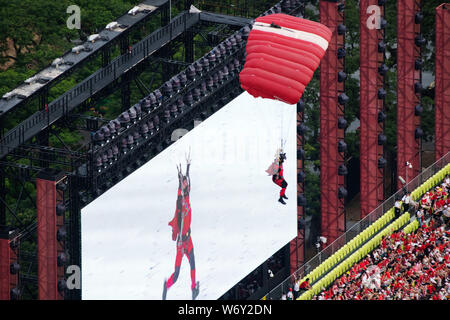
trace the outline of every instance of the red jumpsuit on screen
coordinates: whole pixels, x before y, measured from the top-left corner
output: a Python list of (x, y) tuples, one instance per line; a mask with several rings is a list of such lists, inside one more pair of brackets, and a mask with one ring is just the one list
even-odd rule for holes
[(198, 294), (198, 284), (195, 280), (195, 259), (190, 227), (191, 223), (191, 210), (189, 194), (191, 185), (190, 186), (189, 170), (190, 164), (187, 164), (186, 176), (182, 177), (179, 177), (179, 185), (177, 195), (176, 209), (173, 219), (168, 223), (172, 228), (172, 240), (177, 242), (176, 247), (175, 271), (165, 283), (164, 286), (163, 299), (165, 299), (166, 291), (176, 282), (179, 275), (183, 255), (186, 255), (190, 264), (191, 274), (191, 289), (193, 293), (193, 300)]

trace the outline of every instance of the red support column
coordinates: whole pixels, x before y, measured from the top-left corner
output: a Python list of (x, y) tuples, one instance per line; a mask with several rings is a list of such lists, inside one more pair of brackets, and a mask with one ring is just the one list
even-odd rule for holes
[(10, 275), (9, 279), (10, 297), (11, 300), (17, 300), (20, 298), (21, 292), (19, 288), (19, 273), (20, 267), (18, 261), (18, 256), (19, 244), (18, 240), (9, 240), (9, 248), (10, 252), (9, 257), (9, 267)]
[(0, 300), (10, 300), (10, 288), (9, 284), (10, 270), (10, 256), (9, 241), (7, 237), (2, 237), (0, 240)]
[(19, 268), (17, 251), (18, 245), (13, 241), (9, 240), (8, 231), (1, 229), (0, 232), (0, 300), (15, 300), (19, 299), (20, 295), (20, 291), (18, 287), (19, 281)]
[(383, 71), (384, 65), (384, 31), (381, 26), (381, 19), (385, 8), (378, 6), (378, 0), (361, 0), (360, 3), (360, 162), (361, 208), (361, 218), (363, 218), (378, 206), (384, 199), (383, 183), (384, 179), (383, 152), (383, 140), (385, 137), (383, 134), (384, 120), (379, 122), (379, 112), (384, 113), (384, 76), (385, 68)]
[[(421, 82), (421, 69), (416, 67), (416, 60), (420, 60), (421, 56), (420, 46), (416, 44), (416, 38), (420, 33), (420, 23), (416, 23), (415, 18), (415, 14), (420, 11), (420, 0), (405, 0), (397, 2), (397, 34), (398, 38), (397, 53), (397, 67), (398, 71), (397, 78), (397, 175), (402, 177), (408, 182), (418, 174), (421, 170), (421, 138), (416, 136), (416, 129), (420, 129), (420, 117), (415, 112), (415, 107), (420, 104), (420, 93), (415, 91), (415, 84)], [(402, 184), (398, 179), (397, 189), (401, 189)], [(412, 169), (408, 169), (407, 162), (412, 165)]]
[(436, 29), (435, 84), (435, 156), (437, 160), (444, 156), (450, 149), (450, 3), (442, 4), (436, 8)]
[(58, 253), (61, 252), (61, 245), (57, 240), (57, 229), (63, 225), (63, 216), (57, 216), (57, 204), (60, 199), (60, 196), (57, 191), (56, 186), (58, 182), (62, 178), (52, 173), (45, 172), (40, 174), (36, 180), (37, 218), (38, 261), (38, 296), (39, 300), (59, 300), (64, 298), (63, 290), (58, 291), (58, 279), (63, 280), (64, 272), (63, 266), (58, 266)]
[[(338, 174), (339, 166), (344, 164), (345, 150), (339, 152), (338, 145), (345, 149), (344, 134), (345, 128), (338, 128), (339, 118), (344, 118), (344, 106), (347, 98), (344, 93), (344, 81), (338, 81), (338, 72), (344, 71), (344, 34), (338, 34), (338, 25), (344, 23), (343, 10), (339, 10), (340, 3), (333, 1), (320, 1), (320, 22), (330, 28), (333, 33), (328, 49), (320, 65), (320, 107), (321, 113), (320, 118), (321, 188), (321, 235), (327, 238), (329, 244), (345, 231), (345, 215), (344, 200), (346, 191), (344, 187), (345, 183), (345, 176)], [(341, 189), (341, 197), (339, 195)]]
[(290, 242), (290, 260), (291, 274), (294, 274), (304, 262), (305, 240), (304, 236), (305, 228), (304, 224), (300, 223), (300, 221), (304, 221), (304, 208), (306, 201), (304, 194), (304, 181), (305, 177), (304, 166), (304, 133), (300, 126), (304, 123), (304, 118), (303, 114), (305, 105), (303, 100), (301, 99), (297, 106), (297, 127), (298, 125), (297, 134), (297, 231), (297, 237)]

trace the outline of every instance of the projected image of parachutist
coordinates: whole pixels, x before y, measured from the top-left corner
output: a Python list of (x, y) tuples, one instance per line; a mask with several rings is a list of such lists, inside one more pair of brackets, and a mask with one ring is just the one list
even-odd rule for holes
[(186, 160), (187, 166), (185, 175), (183, 176), (181, 164), (177, 167), (179, 184), (178, 188), (175, 215), (169, 224), (172, 228), (172, 240), (176, 242), (176, 249), (175, 270), (168, 280), (164, 281), (163, 293), (162, 300), (166, 299), (168, 289), (177, 281), (179, 274), (183, 255), (187, 256), (190, 266), (192, 299), (195, 300), (199, 293), (199, 283), (196, 279), (195, 270), (195, 258), (190, 226), (191, 224), (191, 207), (189, 193), (190, 195), (191, 184), (189, 172), (191, 162), (189, 150), (189, 155), (186, 156)]
[(286, 204), (285, 199), (287, 200), (289, 198), (285, 195), (288, 184), (284, 178), (283, 171), (283, 162), (287, 159), (285, 154), (282, 148), (279, 148), (276, 153), (274, 162), (270, 166), (266, 171), (268, 175), (272, 175), (272, 181), (277, 185), (281, 187), (279, 200), (278, 201), (284, 205)]

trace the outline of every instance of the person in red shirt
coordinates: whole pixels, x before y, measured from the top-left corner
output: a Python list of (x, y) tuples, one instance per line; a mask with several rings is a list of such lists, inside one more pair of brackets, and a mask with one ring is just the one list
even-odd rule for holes
[(172, 240), (176, 242), (176, 251), (175, 270), (168, 280), (164, 280), (163, 295), (163, 300), (166, 300), (167, 290), (177, 281), (179, 274), (183, 255), (186, 255), (189, 261), (191, 273), (191, 281), (192, 299), (195, 300), (199, 293), (199, 282), (196, 282), (195, 267), (195, 260), (193, 244), (191, 236), (191, 212), (190, 197), (189, 197), (191, 186), (189, 173), (190, 163), (190, 159), (188, 156), (187, 163), (186, 175), (182, 175), (181, 166), (177, 167), (178, 171), (179, 186), (178, 189), (175, 215), (169, 224), (172, 228)]
[(308, 290), (309, 288), (310, 290), (309, 278), (305, 278), (307, 279), (301, 283), (299, 287), (300, 291), (300, 293), (304, 293), (303, 292)]
[(431, 207), (433, 208), (436, 201), (438, 197), (437, 198), (437, 193), (436, 191), (432, 191), (431, 194)]
[(435, 288), (433, 284), (428, 284), (427, 288), (427, 292), (430, 294), (432, 294), (435, 290)]

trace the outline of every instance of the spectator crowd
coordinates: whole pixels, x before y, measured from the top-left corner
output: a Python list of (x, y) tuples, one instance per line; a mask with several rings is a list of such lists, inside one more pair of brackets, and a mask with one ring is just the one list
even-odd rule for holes
[(383, 238), (380, 245), (339, 278), (334, 281), (330, 287), (325, 288), (311, 299), (316, 300), (450, 300), (450, 244), (449, 240), (450, 234), (449, 222), (450, 208), (450, 177), (446, 176), (442, 183), (425, 194), (418, 202), (414, 202), (407, 192), (401, 200), (401, 206), (395, 205), (399, 209), (396, 216), (407, 210), (414, 215), (419, 222), (419, 228), (411, 234), (406, 234), (401, 230)]

